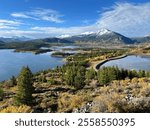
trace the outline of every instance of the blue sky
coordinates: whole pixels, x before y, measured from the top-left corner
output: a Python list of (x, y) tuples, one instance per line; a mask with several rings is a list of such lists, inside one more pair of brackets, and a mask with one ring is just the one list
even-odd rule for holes
[(89, 0), (10, 0), (0, 0), (0, 37), (24, 36), (32, 38), (39, 38), (59, 36), (65, 36), (81, 34), (87, 32), (96, 32), (101, 29), (105, 28), (122, 34), (126, 36), (131, 37), (150, 35), (150, 4), (149, 0)]

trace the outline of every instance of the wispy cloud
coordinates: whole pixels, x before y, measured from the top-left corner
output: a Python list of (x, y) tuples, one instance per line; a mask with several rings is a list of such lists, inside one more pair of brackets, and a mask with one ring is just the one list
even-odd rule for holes
[(108, 10), (107, 10), (101, 14), (101, 18), (97, 21), (98, 26), (101, 28), (107, 28), (111, 30), (113, 30), (119, 32), (128, 36), (142, 35), (150, 33), (150, 12), (149, 14), (150, 8), (150, 3), (140, 4), (122, 3), (117, 3), (117, 4)]
[(59, 28), (55, 27), (35, 27), (31, 28), (31, 30), (43, 32), (43, 34), (49, 34), (49, 36), (56, 36), (67, 35), (71, 35), (69, 36), (73, 35), (77, 35), (87, 32), (92, 31), (90, 32), (95, 32), (99, 30), (99, 29), (98, 27), (94, 25), (89, 25), (91, 26), (79, 26), (73, 27), (63, 28), (57, 27)]
[(12, 13), (11, 16), (19, 18), (32, 18), (32, 17), (27, 15), (23, 13)]
[(0, 23), (2, 24), (9, 25), (13, 25), (17, 26), (23, 23), (21, 23), (21, 22), (9, 20), (4, 19), (0, 19)]
[(16, 29), (16, 27), (22, 24), (21, 22), (17, 21), (8, 20), (4, 19), (0, 19), (0, 28), (3, 29)]
[[(96, 32), (102, 28), (106, 28), (117, 32), (129, 37), (138, 36), (143, 36), (149, 34), (150, 34), (150, 12), (149, 14), (150, 6), (150, 2), (148, 3), (141, 4), (125, 3), (118, 3), (111, 7), (104, 10), (103, 13), (101, 10), (99, 19), (94, 23), (90, 25), (90, 23), (88, 24), (87, 25), (88, 21), (80, 21), (84, 23), (84, 26), (77, 26), (65, 28), (66, 27), (56, 27), (44, 26), (46, 27), (36, 26), (34, 28), (34, 25), (26, 31), (20, 30), (15, 30), (15, 27), (19, 26), (21, 23), (17, 21), (12, 21), (0, 19), (0, 28), (3, 28), (3, 30), (0, 30), (0, 36), (26, 36), (32, 38), (40, 38), (58, 36), (65, 36), (82, 34), (86, 32)], [(11, 15), (16, 18), (22, 18), (38, 20), (43, 20), (52, 22), (59, 23), (63, 22), (62, 17), (62, 15), (58, 12), (54, 10), (48, 9), (37, 8), (28, 12), (20, 12), (12, 13)], [(10, 28), (11, 28), (12, 26), (12, 30), (6, 30)]]
[(49, 27), (34, 27), (27, 31), (19, 30), (11, 29), (13, 30), (6, 30), (8, 29), (4, 30), (6, 31), (0, 30), (0, 36), (5, 37), (20, 36), (25, 36), (31, 38), (38, 38), (53, 37), (57, 36), (61, 37), (62, 35), (62, 37), (75, 35), (81, 34), (88, 31), (89, 33), (89, 30), (94, 31), (99, 29), (95, 26), (86, 26), (80, 27), (76, 26), (78, 27), (63, 28)]
[(39, 37), (43, 36), (42, 32), (33, 31), (29, 30), (30, 31), (16, 30), (14, 29), (10, 30), (6, 30), (8, 29), (4, 30), (6, 31), (0, 30), (0, 36), (3, 37), (11, 37), (16, 36), (20, 37), (23, 36), (31, 38), (41, 38)]
[[(117, 32), (129, 37), (139, 36), (143, 36), (149, 34), (150, 34), (150, 12), (149, 14), (150, 8), (150, 3), (140, 4), (122, 3), (117, 3), (112, 7), (105, 9), (103, 13), (102, 11), (100, 17), (97, 21), (97, 22), (91, 25), (85, 26), (80, 27), (80, 26), (65, 28), (46, 27), (33, 27), (32, 30), (43, 31), (44, 33), (48, 33), (51, 35), (72, 35), (81, 34), (87, 32), (95, 32), (103, 28), (106, 28)], [(83, 21), (86, 23), (87, 23), (87, 21)]]
[(15, 12), (11, 14), (11, 16), (19, 18), (33, 19), (36, 20), (42, 20), (51, 22), (60, 23), (64, 22), (64, 20), (60, 19), (64, 16), (62, 15), (58, 12), (58, 11), (50, 9), (37, 8), (28, 12)]

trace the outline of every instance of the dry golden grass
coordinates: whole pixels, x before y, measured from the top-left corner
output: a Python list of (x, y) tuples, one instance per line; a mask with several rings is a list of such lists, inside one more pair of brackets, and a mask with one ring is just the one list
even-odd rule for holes
[(87, 96), (83, 95), (72, 95), (68, 93), (64, 93), (62, 94), (61, 94), (58, 100), (58, 111), (61, 112), (67, 112), (72, 110), (72, 109), (80, 107), (84, 104), (85, 104), (86, 99), (87, 101)]
[(17, 106), (9, 106), (5, 108), (2, 110), (0, 110), (0, 113), (30, 113), (32, 111), (31, 107), (24, 105), (20, 106), (19, 107)]
[[(149, 111), (149, 106), (150, 106), (149, 102), (150, 94), (150, 78), (135, 78), (131, 80), (128, 79), (119, 81), (113, 81), (110, 85), (100, 88), (100, 91), (99, 96), (98, 96), (93, 100), (94, 104), (91, 111), (94, 112), (145, 112)], [(128, 99), (128, 95), (129, 97), (131, 94), (131, 98)], [(142, 104), (144, 103), (145, 105)]]

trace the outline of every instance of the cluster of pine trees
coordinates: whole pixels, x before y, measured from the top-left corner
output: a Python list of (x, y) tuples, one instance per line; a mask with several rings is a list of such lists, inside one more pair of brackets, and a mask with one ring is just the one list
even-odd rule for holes
[(120, 69), (117, 67), (104, 67), (98, 71), (97, 76), (98, 80), (100, 84), (100, 85), (104, 85), (107, 84), (113, 80), (119, 80), (127, 78), (131, 79), (135, 77), (141, 78), (142, 77), (150, 77), (150, 73), (149, 71), (139, 70), (140, 71), (132, 70)]
[(149, 71), (139, 70), (141, 71), (132, 70), (120, 69), (117, 67), (104, 67), (97, 72), (92, 68), (93, 69), (90, 69), (86, 70), (84, 66), (79, 64), (77, 65), (69, 66), (65, 67), (64, 72), (63, 79), (67, 85), (73, 86), (78, 89), (81, 88), (83, 88), (85, 84), (88, 84), (92, 79), (98, 80), (99, 84), (101, 85), (105, 85), (109, 83), (114, 80), (121, 80), (127, 78), (131, 79), (135, 77), (141, 78), (142, 77), (150, 77), (150, 73)]
[(79, 65), (77, 66), (73, 65), (75, 66), (69, 66), (66, 68), (66, 72), (64, 74), (64, 79), (67, 85), (73, 86), (77, 89), (79, 89), (83, 87), (84, 87), (85, 83), (84, 80), (85, 82), (85, 74), (86, 70), (85, 67)]

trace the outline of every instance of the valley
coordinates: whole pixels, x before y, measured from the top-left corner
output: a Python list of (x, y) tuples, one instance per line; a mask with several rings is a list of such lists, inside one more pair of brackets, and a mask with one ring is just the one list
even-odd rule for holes
[[(30, 80), (32, 79), (32, 86), (34, 90), (32, 93), (32, 97), (31, 104), (19, 102), (19, 105), (16, 105), (16, 98), (14, 98), (18, 93), (18, 87), (20, 83), (21, 72), (18, 71), (18, 65), (15, 71), (16, 75), (12, 77), (10, 75), (10, 79), (2, 81), (0, 84), (0, 112), (28, 112), (37, 113), (64, 112), (68, 113), (73, 112), (81, 113), (98, 112), (150, 112), (150, 101), (149, 97), (150, 93), (149, 89), (150, 85), (150, 76), (149, 61), (142, 64), (142, 70), (140, 69), (136, 70), (136, 68), (120, 68), (116, 66), (105, 66), (95, 71), (94, 68), (95, 65), (101, 62), (109, 59), (113, 59), (117, 57), (124, 59), (123, 55), (136, 55), (147, 56), (147, 59), (149, 59), (150, 49), (149, 43), (135, 44), (122, 44), (118, 45), (118, 42), (115, 46), (113, 43), (109, 45), (105, 43), (105, 45), (98, 43), (91, 43), (91, 41), (85, 45), (85, 43), (61, 43), (41, 43), (39, 42), (31, 43), (28, 41), (29, 44), (23, 43), (18, 43), (13, 47), (14, 43), (6, 46), (9, 48), (19, 50), (17, 53), (6, 51), (5, 58), (8, 52), (9, 52), (12, 57), (9, 61), (11, 64), (13, 57), (17, 59), (19, 54), (24, 62), (23, 64), (19, 65), (20, 71), (23, 66), (28, 66), (31, 70), (33, 72), (33, 76)], [(32, 47), (42, 51), (35, 55), (29, 52), (35, 52), (35, 50), (31, 50)], [(21, 61), (15, 62), (15, 66)], [(73, 46), (67, 48), (68, 44)], [(5, 46), (1, 46), (4, 50)], [(6, 68), (7, 72), (10, 71)], [(126, 60), (124, 61), (126, 65)], [(27, 63), (27, 59), (29, 60)], [(48, 66), (45, 68), (44, 66)], [(33, 69), (37, 69), (36, 71)], [(143, 103), (145, 104), (143, 107)], [(74, 52), (71, 54), (69, 53)]]

